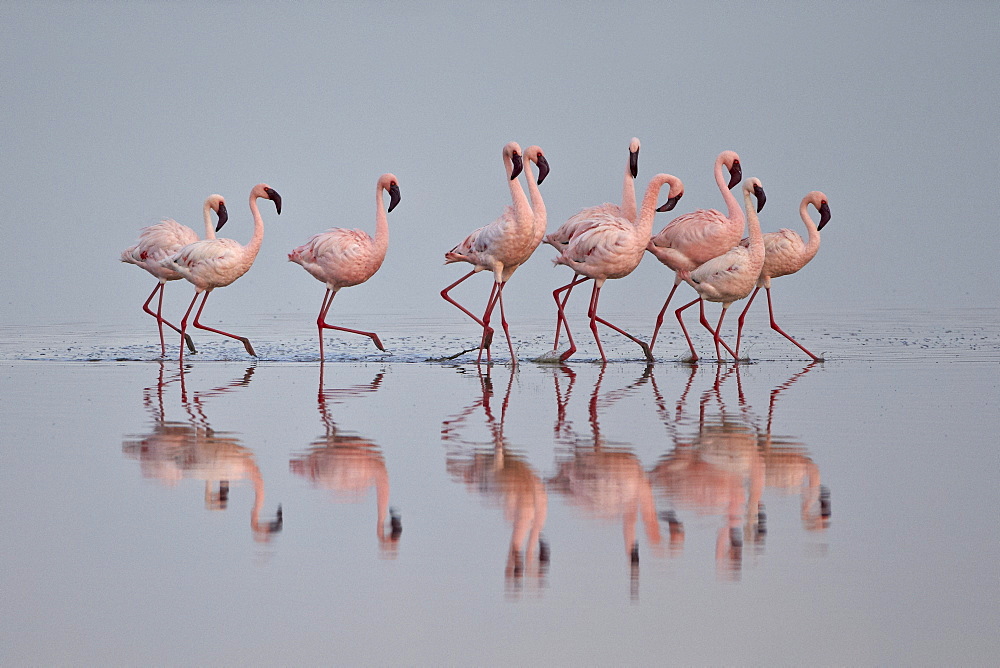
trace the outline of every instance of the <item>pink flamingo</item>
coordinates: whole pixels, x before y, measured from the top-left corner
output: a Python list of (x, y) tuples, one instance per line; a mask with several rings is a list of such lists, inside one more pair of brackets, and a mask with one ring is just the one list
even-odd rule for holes
[[(692, 361), (697, 361), (698, 357), (683, 322), (681, 312), (698, 302), (700, 306), (700, 322), (713, 334), (718, 361), (721, 362), (720, 345), (720, 335), (722, 322), (727, 310), (732, 303), (748, 296), (759, 278), (764, 261), (764, 245), (757, 214), (764, 206), (766, 199), (759, 179), (751, 178), (743, 186), (749, 231), (748, 246), (738, 245), (723, 254), (704, 263), (686, 275), (686, 281), (700, 294), (698, 298), (676, 310), (676, 315), (692, 353)], [(705, 299), (715, 302), (720, 302), (723, 306), (717, 326), (713, 331), (705, 316), (704, 303)], [(752, 205), (752, 196), (757, 198), (756, 211)], [(726, 346), (727, 350), (737, 359), (736, 355)]]
[[(742, 330), (747, 312), (761, 287), (766, 289), (771, 328), (783, 336), (816, 361), (822, 361), (779, 327), (774, 319), (770, 283), (772, 278), (793, 274), (803, 268), (816, 254), (820, 245), (820, 232), (831, 218), (830, 208), (825, 194), (819, 191), (813, 191), (804, 196), (799, 207), (800, 216), (806, 226), (808, 233), (808, 243), (804, 242), (796, 232), (786, 228), (763, 236), (765, 252), (764, 264), (757, 284), (738, 320), (736, 351), (738, 355)], [(817, 227), (808, 212), (808, 204), (813, 205), (820, 214), (820, 221)], [(740, 243), (746, 246), (749, 242), (745, 239)]]
[[(629, 157), (624, 174), (621, 206), (609, 203), (583, 209), (569, 219), (555, 231), (545, 236), (543, 242), (553, 246), (560, 254), (575, 235), (591, 227), (609, 215), (618, 218), (623, 218), (634, 223), (637, 215), (637, 209), (635, 189), (635, 179), (638, 173), (638, 155), (640, 148), (639, 138), (632, 137), (629, 147)], [(581, 277), (570, 285), (560, 303), (554, 291), (553, 296), (556, 301), (558, 312), (562, 313), (571, 293), (573, 286), (586, 280), (586, 277)], [(557, 350), (563, 318), (558, 316), (553, 351)], [(569, 345), (573, 345), (572, 338)]]
[[(502, 288), (515, 269), (528, 258), (538, 243), (536, 239), (534, 213), (517, 178), (523, 169), (523, 153), (517, 142), (509, 142), (503, 149), (502, 154), (512, 199), (512, 203), (499, 218), (473, 232), (459, 244), (445, 254), (445, 264), (463, 261), (473, 265), (473, 270), (441, 291), (442, 298), (456, 306), (483, 328), (479, 360), (485, 347), (489, 361), (489, 348), (492, 338), (492, 330), (488, 324), (489, 317), (496, 302), (500, 302), (501, 316), (511, 356), (512, 364), (516, 364), (516, 358), (503, 313)], [(494, 282), (483, 318), (479, 318), (448, 295), (451, 290), (474, 274), (488, 269), (494, 273)], [(539, 155), (539, 177), (537, 183), (541, 183), (548, 171), (547, 162)]]
[(390, 196), (389, 213), (401, 201), (398, 180), (392, 173), (385, 173), (378, 179), (376, 194), (376, 230), (374, 239), (364, 231), (332, 228), (313, 236), (305, 243), (288, 254), (288, 259), (300, 265), (315, 278), (325, 283), (327, 287), (317, 321), (319, 336), (320, 360), (324, 361), (323, 329), (330, 329), (369, 336), (380, 351), (386, 350), (376, 333), (336, 326), (326, 323), (326, 315), (338, 290), (365, 282), (379, 269), (385, 257), (388, 246), (387, 212), (384, 207), (383, 191), (388, 191)]
[[(163, 330), (164, 323), (180, 334), (180, 329), (162, 317), (163, 288), (166, 282), (182, 278), (181, 274), (160, 264), (162, 260), (175, 254), (180, 248), (198, 240), (198, 235), (194, 230), (171, 219), (164, 219), (159, 223), (143, 228), (140, 232), (138, 243), (122, 252), (120, 261), (140, 266), (158, 279), (158, 283), (143, 305), (143, 311), (157, 319), (161, 346), (161, 356), (166, 356)], [(211, 211), (215, 211), (219, 218), (218, 227), (224, 225), (229, 216), (222, 195), (212, 194), (205, 201), (203, 209), (206, 239), (215, 239), (215, 228), (211, 219)], [(149, 309), (150, 301), (159, 293), (158, 305), (155, 313)], [(190, 336), (186, 336), (185, 340), (192, 353), (196, 351)]]
[[(637, 221), (615, 216), (609, 211), (594, 214), (595, 224), (574, 236), (554, 262), (571, 267), (583, 279), (576, 279), (554, 292), (554, 298), (559, 306), (558, 293), (584, 280), (593, 279), (594, 283), (588, 314), (591, 328), (603, 362), (608, 362), (598, 334), (597, 323), (601, 323), (637, 343), (649, 362), (655, 361), (646, 343), (596, 315), (600, 291), (606, 279), (624, 278), (637, 267), (643, 256), (650, 234), (655, 213), (672, 209), (683, 194), (683, 185), (678, 178), (668, 174), (657, 174), (648, 184)], [(663, 206), (655, 208), (663, 183), (670, 183), (669, 199)], [(570, 348), (559, 357), (564, 361), (576, 351), (570, 334)], [(565, 324), (569, 335), (569, 327), (561, 308), (558, 316)]]
[[(195, 327), (217, 333), (241, 341), (250, 355), (257, 357), (249, 339), (199, 324), (199, 320), (208, 297), (213, 289), (231, 284), (249, 270), (255, 260), (263, 239), (264, 225), (256, 201), (259, 197), (272, 200), (279, 215), (281, 211), (281, 196), (267, 184), (259, 183), (250, 192), (249, 203), (254, 221), (254, 231), (250, 243), (244, 246), (231, 239), (208, 239), (194, 242), (182, 248), (173, 256), (163, 260), (161, 264), (177, 272), (195, 286), (195, 294), (182, 320), (181, 327), (182, 337), (186, 332), (188, 318), (200, 294), (205, 293), (193, 323)], [(183, 362), (183, 346), (180, 352), (180, 361)]]
[[(716, 181), (727, 207), (727, 216), (713, 209), (695, 211), (675, 218), (659, 233), (650, 239), (647, 249), (662, 262), (676, 273), (674, 285), (658, 315), (649, 346), (653, 348), (667, 308), (679, 284), (686, 279), (686, 274), (711, 259), (720, 256), (739, 243), (745, 225), (744, 214), (735, 196), (730, 191), (743, 179), (739, 156), (733, 151), (724, 151), (716, 158), (714, 172)], [(723, 166), (731, 174), (727, 185), (723, 175)]]

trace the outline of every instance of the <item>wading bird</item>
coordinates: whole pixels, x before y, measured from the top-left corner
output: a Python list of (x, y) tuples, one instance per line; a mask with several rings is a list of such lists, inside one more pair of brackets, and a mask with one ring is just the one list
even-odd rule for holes
[[(217, 333), (241, 341), (250, 355), (257, 357), (249, 339), (200, 324), (199, 320), (208, 297), (213, 289), (231, 284), (250, 269), (260, 248), (263, 237), (264, 225), (257, 204), (257, 198), (272, 199), (279, 215), (281, 211), (281, 196), (267, 184), (259, 183), (250, 192), (249, 203), (254, 221), (254, 231), (250, 242), (245, 246), (231, 239), (213, 239), (197, 241), (182, 248), (174, 256), (162, 260), (162, 265), (177, 272), (195, 286), (195, 294), (182, 320), (181, 327), (182, 337), (186, 334), (188, 318), (200, 294), (205, 294), (192, 322), (195, 327)], [(179, 358), (183, 362), (183, 344)]]
[(369, 336), (379, 350), (384, 351), (384, 347), (376, 333), (332, 325), (326, 322), (327, 313), (337, 292), (342, 288), (358, 285), (368, 280), (380, 267), (385, 257), (388, 246), (388, 234), (387, 211), (384, 206), (383, 191), (387, 191), (390, 196), (388, 212), (392, 211), (400, 201), (398, 180), (392, 173), (385, 173), (378, 179), (376, 193), (376, 229), (374, 239), (361, 229), (332, 228), (313, 236), (305, 243), (288, 254), (288, 259), (300, 265), (315, 278), (326, 284), (326, 290), (317, 321), (319, 340), (320, 360), (324, 361), (323, 329), (329, 329)]
[[(158, 279), (158, 283), (143, 305), (143, 310), (157, 320), (161, 347), (161, 356), (165, 356), (165, 344), (163, 330), (164, 323), (177, 332), (182, 332), (179, 328), (162, 317), (163, 290), (166, 282), (181, 279), (181, 274), (161, 265), (162, 260), (173, 255), (183, 247), (198, 240), (198, 235), (194, 230), (171, 219), (165, 219), (159, 223), (143, 228), (140, 232), (138, 243), (122, 252), (121, 261), (139, 266)], [(215, 211), (218, 216), (218, 227), (223, 226), (229, 216), (222, 195), (212, 194), (205, 200), (203, 213), (206, 239), (215, 239), (215, 228), (211, 219), (211, 212)], [(159, 292), (159, 298), (156, 312), (150, 311), (149, 304)], [(186, 336), (185, 340), (191, 352), (195, 352), (195, 348), (190, 336)]]

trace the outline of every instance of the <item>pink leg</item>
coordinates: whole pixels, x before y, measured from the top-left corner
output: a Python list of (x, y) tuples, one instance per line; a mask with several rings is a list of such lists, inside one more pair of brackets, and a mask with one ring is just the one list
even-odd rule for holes
[[(566, 285), (559, 288), (553, 292), (553, 297), (557, 305), (557, 323), (554, 350), (558, 350), (559, 330), (560, 323), (565, 324), (569, 347), (565, 352), (560, 355), (560, 360), (563, 361), (569, 358), (577, 350), (565, 314), (565, 306), (573, 287), (589, 279), (585, 277), (575, 277), (573, 281)], [(558, 293), (564, 290), (568, 291), (560, 303)]]
[(504, 307), (502, 297), (502, 290), (506, 283), (500, 283), (498, 290), (498, 296), (497, 300), (500, 306), (501, 320), (501, 324), (507, 340), (511, 359), (512, 366), (517, 366), (517, 360), (512, 343), (511, 337), (510, 337), (508, 324), (505, 318)]
[(812, 353), (800, 344), (792, 337), (785, 332), (779, 327), (774, 319), (770, 288), (767, 289), (768, 304), (771, 328), (783, 336), (812, 358), (813, 361), (821, 361), (821, 359)]
[(499, 293), (498, 284), (495, 280), (481, 321), (484, 328), (477, 358), (477, 364), (481, 363), (481, 360), (484, 348), (487, 356), (487, 363), (491, 362), (491, 347), (493, 330), (489, 325), (493, 309), (495, 306), (497, 297)]
[[(575, 348), (566, 318), (564, 310), (570, 296), (573, 287), (589, 279), (582, 276), (575, 276), (573, 280), (568, 284), (553, 291), (553, 297), (557, 306), (557, 323), (553, 350), (557, 350), (559, 345), (560, 331), (562, 324), (566, 325), (567, 334), (571, 347), (575, 352)], [(558, 295), (561, 291), (567, 291), (561, 302)]]
[(719, 343), (734, 357), (734, 361), (738, 361), (735, 354), (732, 350), (721, 338), (719, 333), (722, 321), (728, 307), (724, 306), (720, 315), (718, 326), (713, 330), (705, 315), (702, 303), (700, 322), (713, 335), (713, 339), (717, 352), (717, 362), (721, 363), (722, 361), (719, 349)]
[(741, 340), (741, 335), (746, 315), (759, 291), (761, 287), (757, 287), (751, 295), (747, 303), (738, 320), (738, 327), (735, 351), (738, 356)]
[(681, 280), (677, 277), (673, 286), (666, 300), (657, 317), (652, 337), (649, 346), (650, 352), (654, 345), (660, 328), (664, 319), (664, 316), (670, 302)]
[(594, 289), (592, 293), (591, 303), (588, 315), (591, 319), (591, 329), (597, 342), (603, 361), (607, 362), (598, 334), (597, 323), (602, 324), (623, 335), (638, 344), (643, 351), (647, 361), (651, 362), (655, 361), (647, 344), (613, 324), (597, 316), (597, 307), (599, 298), (600, 288), (595, 280)]
[[(161, 356), (165, 356), (165, 343), (162, 326), (165, 323), (176, 332), (180, 334), (181, 330), (177, 327), (162, 317), (162, 306), (163, 294), (165, 283), (159, 281), (143, 305), (142, 310), (157, 320), (161, 345)], [(157, 310), (155, 313), (149, 309), (149, 304), (159, 291), (159, 297)], [(196, 352), (192, 339), (188, 335), (184, 335), (184, 340), (192, 353)]]
[(353, 333), (369, 337), (380, 351), (385, 351), (384, 347), (376, 333), (358, 330), (332, 325), (326, 322), (326, 316), (336, 294), (336, 291), (327, 288), (328, 296), (324, 296), (324, 304), (317, 322), (320, 334), (321, 360), (323, 359), (322, 343), (323, 337), (323, 330), (328, 329), (350, 333)]
[(696, 303), (700, 303), (700, 307), (702, 311), (702, 318), (704, 318), (703, 303), (700, 297), (677, 309), (675, 313), (687, 341), (692, 354), (692, 362), (696, 362), (699, 358), (694, 348), (691, 340), (684, 324), (682, 317), (682, 311), (685, 310)]
[(454, 288), (477, 272), (474, 270), (468, 273), (452, 284), (443, 289), (440, 294), (444, 299), (458, 308), (486, 330), (486, 347), (489, 347), (492, 341), (493, 330), (485, 325), (482, 319), (478, 317), (459, 303), (450, 297), (449, 293)]
[[(252, 356), (257, 357), (257, 356), (248, 338), (236, 335), (200, 324), (199, 319), (211, 290), (206, 290), (205, 295), (198, 310), (195, 315), (193, 325), (197, 328), (206, 330), (241, 341), (244, 345), (248, 353)], [(185, 319), (182, 323), (182, 329), (186, 329), (186, 324), (187, 314), (185, 314)], [(191, 303), (193, 307), (194, 299)], [(190, 306), (188, 310), (190, 313)]]

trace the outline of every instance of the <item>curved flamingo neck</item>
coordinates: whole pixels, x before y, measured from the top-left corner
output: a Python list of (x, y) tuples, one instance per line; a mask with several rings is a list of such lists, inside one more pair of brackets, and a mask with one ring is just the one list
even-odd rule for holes
[(544, 235), (547, 224), (547, 214), (544, 202), (538, 186), (537, 179), (531, 167), (533, 161), (525, 157), (523, 171), (525, 172), (528, 183), (531, 207), (534, 217), (534, 227), (540, 239)]
[[(513, 172), (513, 163), (511, 157), (505, 153), (504, 158), (505, 168), (509, 187), (512, 199), (512, 204), (515, 215), (515, 220), (519, 223), (526, 223), (533, 224), (533, 212), (519, 180), (510, 178)], [(531, 162), (526, 158), (522, 158), (522, 164)], [(523, 166), (522, 171), (527, 168)]]
[(744, 190), (747, 221), (749, 229), (749, 249), (752, 257), (758, 257), (763, 258), (764, 252), (763, 238), (752, 191)]
[(625, 169), (622, 192), (622, 201), (620, 207), (623, 216), (634, 223), (637, 221), (637, 205), (635, 187), (635, 180), (632, 176), (629, 163), (627, 163)]
[(211, 213), (212, 209), (209, 201), (206, 200), (203, 209), (203, 213), (205, 229), (205, 239), (215, 239), (216, 237), (215, 227), (212, 222)]
[(635, 220), (635, 228), (638, 234), (648, 237), (651, 233), (657, 206), (660, 191), (664, 183), (670, 182), (674, 178), (667, 174), (656, 174), (651, 180), (645, 192), (639, 212), (638, 216)]
[(811, 203), (808, 196), (802, 199), (800, 206), (800, 216), (806, 227), (808, 232), (808, 238), (805, 249), (806, 256), (811, 259), (818, 251), (821, 239), (819, 231), (816, 224), (812, 219), (808, 210), (808, 205)]
[(249, 243), (243, 247), (246, 257), (252, 262), (258, 253), (262, 243), (264, 232), (264, 224), (257, 203), (259, 197), (256, 193), (252, 192), (250, 196), (249, 202), (254, 222), (254, 228), (253, 235)]
[(743, 211), (737, 199), (733, 194), (728, 187), (728, 183), (723, 172), (723, 156), (721, 155), (716, 159), (715, 170), (715, 178), (727, 207), (727, 216), (734, 225), (739, 224), (741, 235), (745, 220)]
[(376, 194), (376, 203), (377, 207), (376, 216), (376, 227), (374, 241), (375, 246), (384, 254), (388, 247), (389, 237), (387, 218), (387, 213), (384, 204), (384, 189), (381, 183), (378, 184)]

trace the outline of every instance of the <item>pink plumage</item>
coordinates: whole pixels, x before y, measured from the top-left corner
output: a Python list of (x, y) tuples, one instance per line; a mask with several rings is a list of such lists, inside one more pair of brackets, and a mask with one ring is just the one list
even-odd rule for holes
[[(326, 316), (335, 295), (340, 289), (361, 284), (375, 274), (383, 263), (388, 247), (388, 232), (387, 213), (392, 211), (401, 200), (397, 177), (389, 172), (379, 177), (376, 190), (376, 229), (374, 238), (361, 229), (332, 228), (313, 236), (305, 243), (288, 254), (288, 259), (300, 265), (311, 275), (325, 284), (327, 288), (317, 321), (319, 333), (320, 360), (324, 361), (323, 329), (330, 329), (369, 336), (379, 350), (386, 350), (376, 333), (330, 325), (326, 320)], [(383, 192), (390, 193), (390, 203), (387, 211), (384, 205)]]

